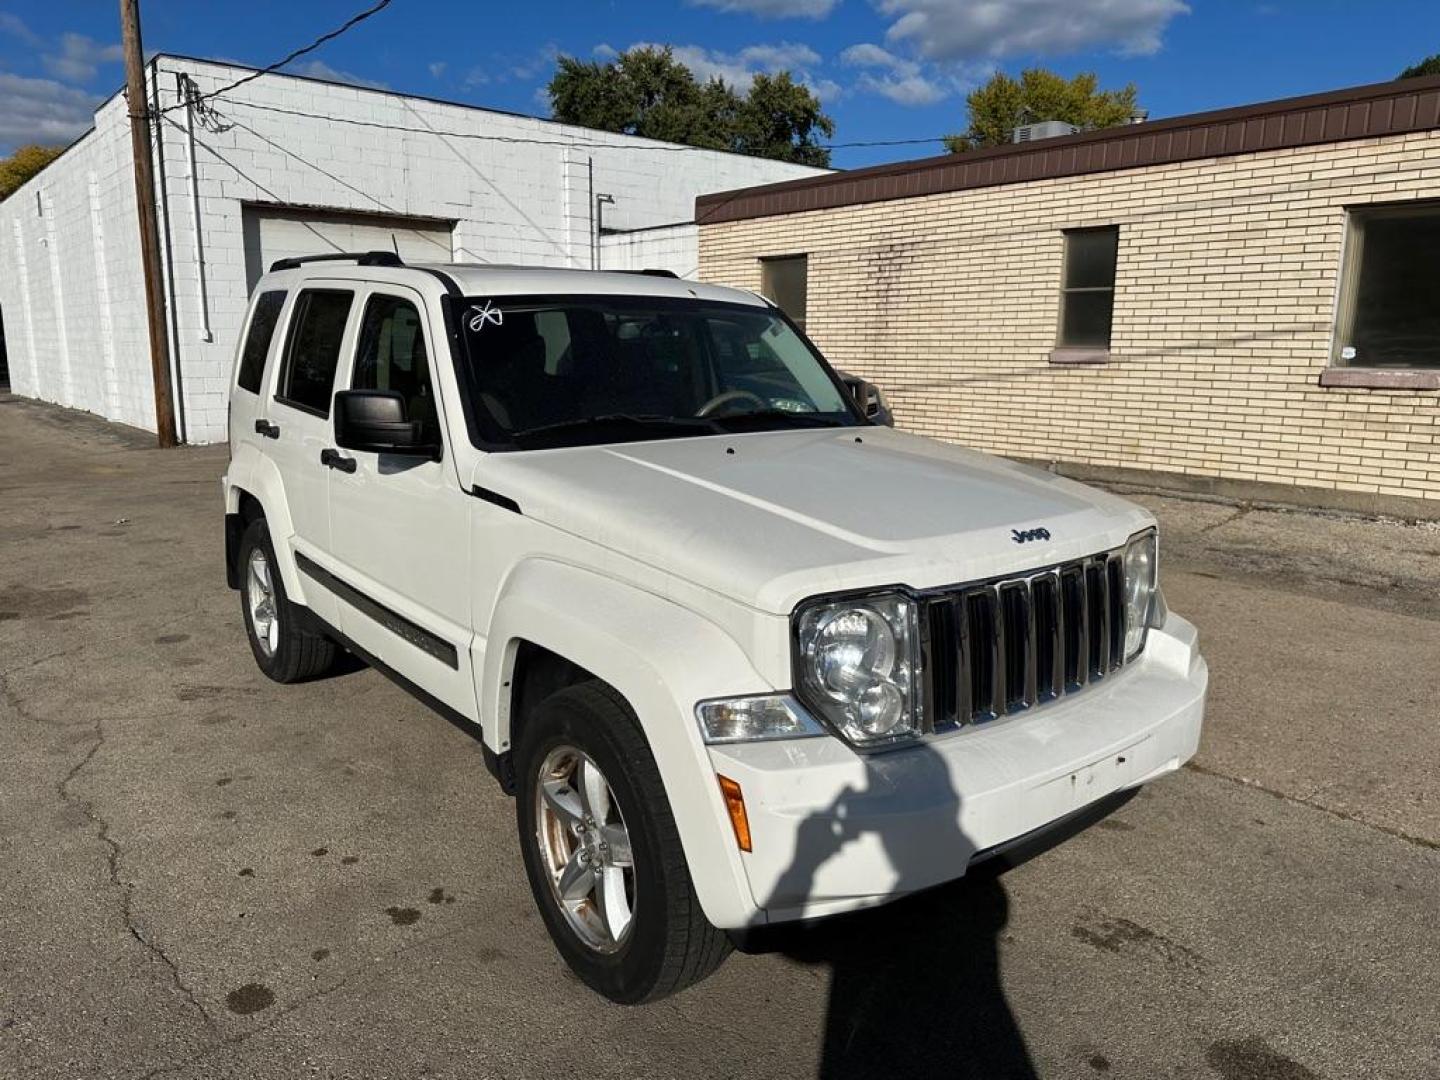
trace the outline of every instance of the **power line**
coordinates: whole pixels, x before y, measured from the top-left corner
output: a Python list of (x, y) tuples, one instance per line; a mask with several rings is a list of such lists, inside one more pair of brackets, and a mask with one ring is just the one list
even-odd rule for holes
[(275, 63), (250, 73), (218, 89), (196, 96), (189, 101), (170, 106), (160, 111), (165, 113), (223, 95), (264, 75), (272, 73), (299, 58), (314, 51), (389, 6), (392, 0), (378, 0), (372, 6), (356, 14), (340, 26), (324, 34), (308, 44), (293, 51)]
[[(339, 124), (412, 134), (427, 133), (443, 137), (511, 144), (535, 145), (577, 149), (622, 149), (629, 151), (734, 153), (723, 149), (676, 144), (621, 146), (609, 143), (499, 135), (443, 130), (428, 127), (413, 127), (355, 118), (328, 115), (241, 100), (230, 100), (229, 104), (247, 108)], [(943, 143), (946, 136), (920, 138), (808, 144), (820, 149), (832, 150)], [(636, 138), (623, 133), (614, 133), (627, 138)], [(169, 108), (184, 107), (183, 103)]]

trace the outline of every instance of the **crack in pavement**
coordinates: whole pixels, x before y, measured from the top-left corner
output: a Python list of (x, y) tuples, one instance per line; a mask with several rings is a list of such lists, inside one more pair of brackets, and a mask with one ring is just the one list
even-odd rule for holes
[(1222, 520), (1203, 527), (1198, 530), (1198, 535), (1207, 535), (1248, 515), (1254, 508), (1251, 504), (1243, 503), (1236, 508), (1234, 513)]
[(334, 984), (298, 999), (275, 1013), (267, 1023), (220, 1039), (182, 1061), (157, 1067), (136, 1076), (136, 1080), (148, 1080), (182, 1071), (207, 1059), (224, 1049), (236, 1046), (274, 1029), (295, 1012), (364, 978), (378, 976), (390, 969), (395, 961), (413, 951), (448, 939), (465, 931), (486, 924), (486, 919), (476, 919), (461, 924), (446, 931), (416, 940), (398, 948), (385, 955), (379, 962), (359, 967), (344, 975)]
[(1312, 800), (1329, 785), (1320, 785), (1308, 795), (1298, 796), (1270, 787), (1258, 781), (1247, 778), (1234, 776), (1191, 760), (1183, 767), (1188, 771), (1226, 781), (1267, 794), (1282, 801), (1314, 809), (1332, 817), (1367, 828), (1423, 849), (1440, 850), (1440, 842), (1392, 827), (1369, 821), (1352, 813), (1326, 806)]
[[(198, 997), (185, 983), (176, 964), (161, 947), (147, 936), (136, 923), (133, 908), (134, 883), (124, 880), (120, 873), (121, 846), (110, 834), (110, 824), (98, 811), (93, 800), (86, 799), (71, 791), (71, 785), (79, 774), (87, 767), (104, 745), (106, 740), (102, 718), (97, 716), (93, 725), (94, 740), (84, 755), (55, 785), (57, 794), (62, 802), (78, 809), (97, 830), (97, 837), (105, 847), (107, 872), (111, 885), (120, 890), (120, 912), (124, 926), (131, 937), (168, 970), (172, 984), (200, 1014), (207, 1028), (215, 1030), (215, 1021)], [(29, 711), (5, 675), (0, 673), (0, 698), (23, 719), (49, 726), (49, 722)]]

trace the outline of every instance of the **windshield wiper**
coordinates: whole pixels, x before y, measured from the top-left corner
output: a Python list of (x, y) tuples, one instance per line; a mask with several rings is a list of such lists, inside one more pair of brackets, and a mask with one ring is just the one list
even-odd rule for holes
[(769, 423), (781, 421), (788, 427), (806, 428), (846, 426), (845, 421), (834, 416), (820, 413), (798, 412), (774, 409), (729, 414), (712, 418), (722, 424), (735, 423), (741, 425), (754, 421)]
[(539, 426), (511, 433), (511, 439), (520, 445), (540, 443), (552, 444), (556, 436), (594, 432), (618, 432), (624, 434), (668, 433), (711, 434), (723, 433), (723, 429), (711, 418), (698, 417), (690, 418), (656, 415), (614, 413), (573, 419)]

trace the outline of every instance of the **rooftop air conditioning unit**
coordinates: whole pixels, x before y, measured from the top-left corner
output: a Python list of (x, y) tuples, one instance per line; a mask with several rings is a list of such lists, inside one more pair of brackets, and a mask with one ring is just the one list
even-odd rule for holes
[(1023, 143), (1074, 134), (1078, 132), (1079, 128), (1066, 122), (1053, 120), (1034, 123), (1014, 128), (1012, 139), (1013, 143)]

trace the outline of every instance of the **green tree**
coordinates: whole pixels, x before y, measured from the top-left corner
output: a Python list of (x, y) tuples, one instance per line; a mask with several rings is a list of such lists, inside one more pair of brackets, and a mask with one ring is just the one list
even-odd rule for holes
[(547, 88), (555, 120), (592, 128), (818, 166), (829, 164), (829, 153), (817, 139), (834, 135), (834, 124), (812, 92), (786, 73), (756, 75), (747, 94), (742, 95), (718, 77), (702, 82), (666, 48), (632, 48), (605, 64), (562, 56)]
[(1086, 131), (1126, 124), (1137, 111), (1137, 89), (1132, 83), (1119, 90), (1098, 90), (1098, 78), (1092, 73), (1083, 73), (1069, 79), (1045, 69), (1032, 68), (1023, 71), (1018, 80), (1000, 72), (967, 96), (969, 126), (966, 132), (945, 137), (946, 147), (953, 153), (1010, 143), (1014, 128), (1026, 124), (1050, 120), (1064, 121)]
[(1440, 75), (1440, 54), (1435, 54), (1407, 68), (1401, 72), (1398, 78), (1403, 79), (1432, 75)]
[(63, 152), (63, 147), (49, 147), (31, 144), (20, 147), (14, 151), (10, 157), (0, 160), (0, 200), (7, 198), (32, 177), (38, 173)]

